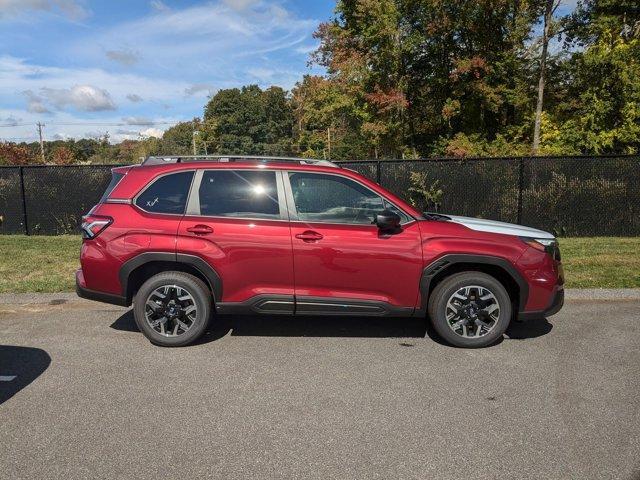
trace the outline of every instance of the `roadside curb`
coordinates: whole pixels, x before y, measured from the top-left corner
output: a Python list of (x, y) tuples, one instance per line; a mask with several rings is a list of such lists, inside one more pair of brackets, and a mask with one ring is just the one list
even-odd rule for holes
[(565, 290), (565, 300), (570, 301), (590, 300), (611, 301), (621, 300), (623, 301), (636, 300), (640, 301), (640, 288), (625, 288), (621, 289), (569, 289)]
[[(77, 303), (85, 303), (88, 305), (99, 305), (99, 303), (79, 298), (74, 292), (62, 292), (58, 293), (8, 293), (0, 294), (0, 305), (37, 305), (48, 304), (50, 305), (63, 304), (70, 302)], [(626, 289), (567, 289), (565, 292), (565, 301), (640, 301), (640, 288), (628, 288)]]

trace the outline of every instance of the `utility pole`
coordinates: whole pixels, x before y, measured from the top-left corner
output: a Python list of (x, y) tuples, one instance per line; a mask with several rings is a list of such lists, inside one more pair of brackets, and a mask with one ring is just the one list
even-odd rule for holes
[(44, 149), (43, 137), (43, 133), (42, 129), (45, 125), (40, 122), (37, 122), (37, 126), (38, 130), (39, 138), (40, 149), (42, 161), (44, 163), (46, 163)]
[(331, 159), (331, 142), (330, 127), (328, 127), (327, 130), (327, 136), (328, 154), (328, 159)]
[(196, 146), (196, 138), (195, 140), (196, 134), (199, 132), (194, 130), (192, 134), (192, 143), (193, 155), (195, 156), (197, 155)]

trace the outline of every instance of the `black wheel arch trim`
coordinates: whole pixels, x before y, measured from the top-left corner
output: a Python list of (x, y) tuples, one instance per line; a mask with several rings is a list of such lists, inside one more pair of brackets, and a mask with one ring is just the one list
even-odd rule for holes
[(527, 283), (518, 270), (505, 258), (486, 255), (460, 254), (445, 254), (434, 261), (424, 268), (420, 281), (421, 303), (421, 310), (426, 310), (431, 282), (436, 275), (457, 264), (479, 264), (496, 266), (501, 268), (518, 284), (519, 290), (519, 299), (518, 311), (522, 313), (528, 300), (529, 288)]
[(207, 279), (213, 291), (214, 301), (219, 301), (222, 297), (222, 280), (216, 271), (202, 258), (194, 255), (180, 253), (162, 252), (147, 252), (138, 255), (125, 262), (120, 269), (119, 276), (123, 297), (125, 297), (130, 304), (131, 300), (128, 294), (128, 282), (131, 274), (134, 270), (143, 265), (148, 263), (160, 261), (165, 262), (172, 262), (178, 264), (186, 264), (193, 267)]

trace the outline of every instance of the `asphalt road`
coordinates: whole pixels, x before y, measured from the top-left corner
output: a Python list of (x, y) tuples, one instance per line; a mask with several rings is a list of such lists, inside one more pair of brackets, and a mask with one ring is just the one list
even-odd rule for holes
[(426, 479), (450, 478), (613, 479), (640, 478), (640, 302), (573, 300), (557, 316), (510, 329), (510, 338), (483, 350), (459, 350), (435, 342), (417, 320), (237, 317), (220, 323), (199, 345), (176, 350), (154, 347), (136, 331), (130, 311), (97, 303), (61, 300), (58, 304), (0, 305), (0, 478), (209, 478)]

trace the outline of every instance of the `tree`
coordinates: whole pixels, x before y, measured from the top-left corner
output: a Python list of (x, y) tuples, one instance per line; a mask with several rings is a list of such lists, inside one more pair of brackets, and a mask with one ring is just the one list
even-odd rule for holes
[(157, 154), (176, 155), (191, 155), (193, 152), (194, 132), (199, 131), (201, 123), (200, 118), (195, 118), (191, 121), (178, 123), (165, 131), (162, 137)]
[(450, 139), (460, 132), (470, 137), (477, 135), (490, 142), (499, 135), (512, 136), (511, 127), (522, 122), (530, 96), (530, 78), (524, 53), (538, 9), (535, 1), (489, 0), (472, 0), (465, 2), (444, 2), (437, 0), (345, 0), (338, 3), (335, 18), (329, 23), (321, 24), (316, 34), (322, 43), (313, 60), (327, 68), (329, 79), (354, 99), (353, 117), (359, 120), (357, 127), (374, 152), (384, 156), (398, 156), (416, 151), (427, 156), (443, 138)]
[(341, 84), (321, 76), (305, 75), (301, 82), (297, 83), (292, 92), (292, 103), (295, 120), (294, 137), (300, 154), (307, 157), (320, 157), (338, 159), (360, 158), (365, 157), (369, 154), (369, 148), (366, 137), (362, 136), (359, 127), (361, 120), (355, 101), (354, 96), (347, 93)]
[(36, 163), (36, 158), (33, 156), (31, 151), (26, 146), (8, 142), (0, 142), (0, 165), (24, 165)]
[(541, 42), (540, 68), (538, 84), (536, 110), (535, 114), (534, 131), (532, 150), (533, 155), (537, 155), (540, 141), (540, 132), (546, 76), (546, 70), (548, 50), (549, 43), (556, 33), (553, 29), (553, 17), (554, 13), (561, 3), (560, 0), (545, 0), (545, 8), (543, 18), (543, 32)]
[(73, 151), (68, 147), (64, 145), (61, 145), (54, 148), (51, 155), (52, 159), (52, 163), (59, 165), (67, 165), (71, 164), (75, 162), (75, 157)]
[(567, 26), (567, 45), (574, 51), (564, 67), (570, 80), (565, 87), (564, 101), (558, 103), (547, 118), (547, 133), (542, 125), (541, 147), (547, 151), (590, 154), (617, 153), (636, 153), (640, 151), (640, 63), (640, 14), (636, 2), (629, 0), (588, 0), (580, 4)]
[(255, 84), (240, 88), (221, 90), (209, 100), (205, 108), (204, 121), (209, 125), (210, 135), (216, 139), (214, 147), (219, 153), (277, 155), (291, 153), (292, 128), (294, 121), (290, 99), (282, 88), (274, 86), (263, 90)]

